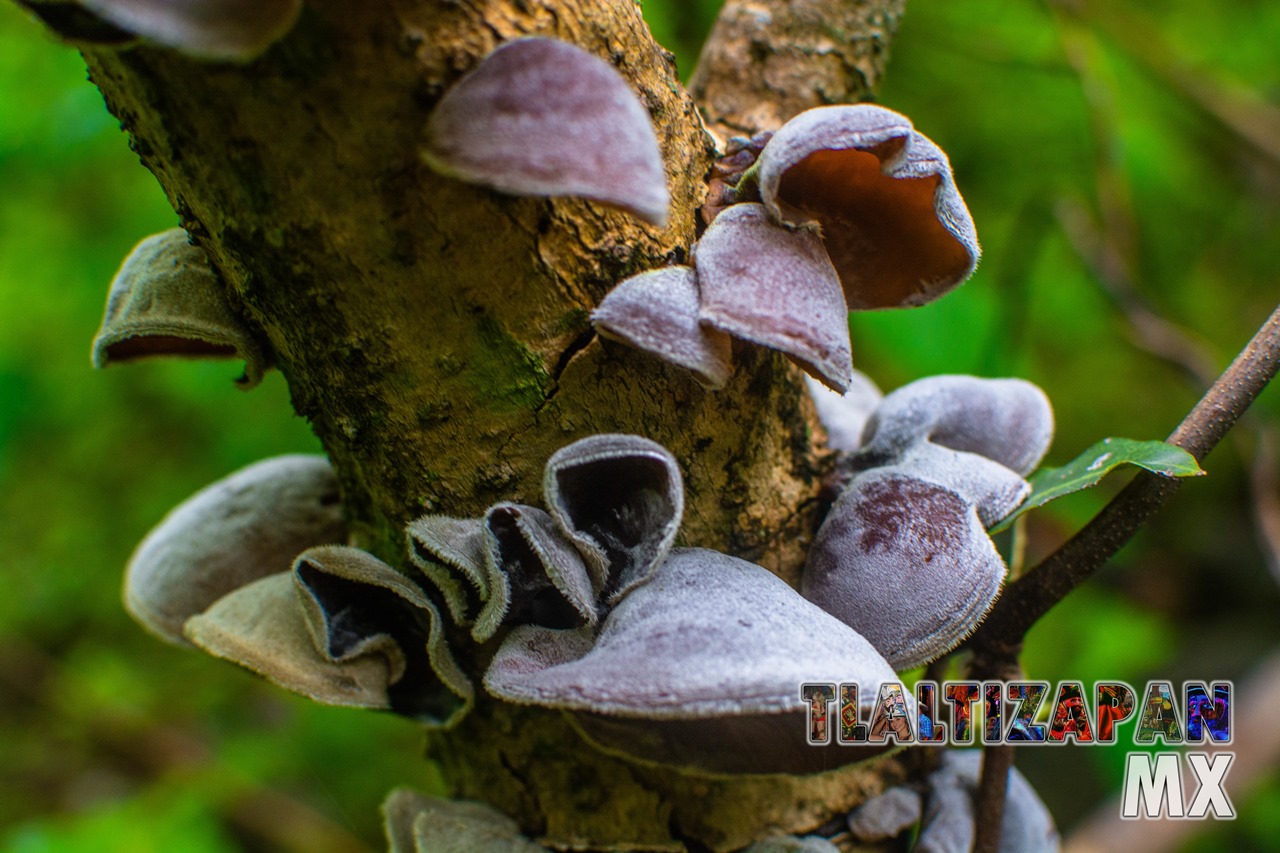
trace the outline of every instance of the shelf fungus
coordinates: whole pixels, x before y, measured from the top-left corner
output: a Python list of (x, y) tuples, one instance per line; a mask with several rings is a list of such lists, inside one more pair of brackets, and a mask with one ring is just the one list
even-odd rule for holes
[[(869, 686), (896, 679), (891, 667), (861, 636), (803, 599), (785, 582), (757, 565), (709, 550), (680, 548), (672, 550), (647, 583), (633, 588), (605, 618), (598, 633), (588, 628), (563, 631), (527, 625), (513, 630), (504, 641), (483, 680), (488, 691), (502, 700), (568, 711), (587, 738), (601, 747), (641, 761), (665, 763), (711, 774), (811, 773), (878, 754), (892, 747), (887, 741), (837, 749), (814, 748), (807, 745), (802, 682), (827, 680), (832, 672)], [(860, 703), (865, 711), (874, 701), (874, 691)]]
[(205, 610), (225, 594), (263, 577), (287, 570), (297, 553), (315, 545), (346, 542), (347, 528), (342, 516), (337, 477), (325, 456), (287, 455), (260, 461), (204, 488), (174, 509), (144, 538), (131, 556), (125, 572), (124, 603), (130, 614), (146, 628), (170, 642), (186, 645), (181, 628), (188, 618)]
[(658, 567), (674, 542), (684, 510), (683, 481), (678, 464), (670, 452), (658, 443), (636, 435), (598, 434), (563, 447), (549, 458), (544, 469), (544, 497), (551, 515), (563, 534), (585, 558), (595, 589), (611, 605), (630, 590), (646, 581)]
[(470, 853), (542, 853), (546, 849), (522, 835), (515, 821), (488, 805), (480, 802), (449, 800), (425, 795), (408, 788), (400, 788), (392, 791), (382, 805), (384, 827), (388, 842), (388, 853), (449, 853), (454, 850)]
[(594, 325), (601, 334), (657, 356), (668, 362), (692, 371), (702, 385), (712, 390), (722, 388), (732, 375), (731, 340), (725, 332), (699, 321), (699, 291), (695, 270), (686, 266), (675, 266), (648, 271), (626, 279), (614, 287), (591, 315)]
[(191, 244), (184, 229), (175, 228), (144, 239), (133, 249), (112, 281), (103, 323), (93, 343), (92, 362), (98, 368), (154, 356), (243, 358), (246, 367), (238, 383), (246, 389), (258, 384), (270, 363), (261, 346), (228, 305), (224, 289), (202, 249)]
[(669, 199), (662, 157), (649, 114), (626, 81), (609, 63), (574, 45), (548, 38), (526, 36), (498, 47), (447, 92), (428, 119), (421, 155), (426, 163), (439, 173), (515, 195), (578, 196), (625, 210), (657, 226), (665, 223)]
[(884, 395), (874, 381), (860, 371), (852, 370), (850, 387), (842, 394), (832, 390), (810, 376), (806, 376), (806, 385), (819, 419), (827, 434), (827, 447), (841, 453), (852, 453), (860, 448), (865, 427)]
[(294, 562), (292, 571), (268, 576), (226, 595), (206, 611), (186, 621), (186, 637), (206, 652), (242, 665), (286, 689), (326, 704), (392, 711), (434, 726), (452, 726), (471, 708), (474, 687), (459, 668), (445, 642), (439, 610), (416, 582), (364, 551), (344, 546), (321, 546), (304, 551)]
[(200, 59), (246, 62), (258, 56), (292, 29), (302, 7), (301, 0), (165, 0), (78, 0), (79, 5), (120, 29)]
[[(997, 595), (1008, 569), (986, 530), (1018, 506), (1031, 488), (1021, 476), (1043, 456), (1052, 434), (1052, 413), (1040, 389), (1019, 380), (986, 380), (969, 377), (937, 377), (907, 386), (886, 396), (866, 425), (862, 447), (844, 462), (853, 474), (824, 521), (809, 552), (801, 587), (803, 595), (868, 638), (896, 669), (906, 669), (936, 659), (952, 649), (978, 625)], [(1007, 467), (1000, 460), (1020, 465), (1018, 470)]]
[(819, 231), (842, 285), (850, 310), (918, 306), (939, 297), (965, 280), (974, 270), (981, 255), (974, 224), (957, 188), (945, 152), (915, 130), (907, 117), (878, 106), (861, 104), (812, 108), (789, 121), (768, 140), (749, 176), (758, 183), (759, 195), (772, 217), (783, 225)]
[[(975, 749), (945, 751), (939, 768), (927, 775), (924, 796), (909, 786), (895, 786), (858, 806), (848, 815), (848, 825), (855, 840), (866, 843), (878, 843), (898, 836), (919, 822), (921, 826), (914, 850), (923, 853), (965, 853), (972, 849), (976, 833), (976, 801), (982, 762), (982, 752)], [(1010, 768), (999, 850), (1003, 853), (1057, 853), (1060, 841), (1050, 813), (1026, 779), (1014, 768)]]
[(427, 515), (410, 522), (406, 528), (410, 560), (439, 591), (448, 612), (455, 623), (465, 626), (473, 625), (492, 596), (496, 584), (490, 575), (486, 555), (488, 549), (482, 519), (457, 519), (440, 515)]
[(820, 239), (814, 232), (777, 227), (760, 204), (737, 204), (720, 213), (695, 247), (694, 258), (701, 298), (699, 314), (701, 321), (741, 339), (779, 350), (798, 363), (808, 373), (842, 394), (850, 386), (852, 363), (846, 304), (839, 280)]

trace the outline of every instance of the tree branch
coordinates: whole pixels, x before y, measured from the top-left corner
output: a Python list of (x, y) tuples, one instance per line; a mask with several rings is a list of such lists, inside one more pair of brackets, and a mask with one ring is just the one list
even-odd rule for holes
[(709, 129), (725, 138), (776, 129), (790, 118), (807, 109), (826, 104), (857, 102), (868, 98), (878, 87), (889, 57), (889, 45), (903, 13), (906, 0), (727, 0), (707, 41), (689, 87), (703, 113)]
[[(1116, 553), (1180, 487), (1180, 481), (1142, 472), (1087, 525), (1044, 561), (1006, 589), (991, 613), (967, 644), (977, 652), (1003, 656), (1004, 651), (1019, 646), (1028, 629), (1043, 615)], [(1202, 460), (1235, 424), (1280, 369), (1280, 311), (1279, 307), (1167, 440)]]

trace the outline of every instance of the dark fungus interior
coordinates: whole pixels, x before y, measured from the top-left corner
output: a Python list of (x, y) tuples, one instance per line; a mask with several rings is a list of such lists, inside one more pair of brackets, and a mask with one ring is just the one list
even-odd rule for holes
[(670, 477), (665, 461), (641, 456), (629, 456), (623, 458), (594, 460), (562, 469), (556, 474), (562, 502), (575, 529), (591, 537), (604, 550), (610, 566), (608, 592), (618, 588), (653, 557), (676, 510), (672, 502)]
[(510, 591), (510, 605), (503, 622), (510, 624), (532, 624), (555, 629), (575, 628), (585, 623), (585, 619), (564, 597), (550, 580), (543, 560), (529, 543), (518, 527), (518, 510), (508, 507), (499, 507), (489, 513), (487, 524), (498, 545), (501, 568), (507, 573)]
[(429, 628), (427, 611), (419, 612), (396, 594), (386, 589), (334, 576), (302, 561), (296, 571), (324, 613), (330, 655), (340, 660), (368, 637), (385, 633), (395, 641), (404, 655), (406, 666), (403, 676), (387, 688), (392, 712), (415, 719), (446, 720), (460, 702), (439, 680), (430, 666), (426, 645)]
[(217, 344), (197, 339), (174, 336), (153, 335), (131, 337), (110, 345), (106, 350), (110, 358), (117, 361), (123, 361), (154, 356), (184, 355), (218, 357), (234, 357), (237, 353), (235, 347), (223, 344)]

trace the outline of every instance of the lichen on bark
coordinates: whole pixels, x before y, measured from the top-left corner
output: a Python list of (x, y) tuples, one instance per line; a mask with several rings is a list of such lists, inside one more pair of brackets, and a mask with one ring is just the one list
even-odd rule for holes
[[(368, 3), (310, 0), (293, 32), (250, 65), (202, 63), (154, 46), (85, 50), (90, 72), (145, 166), (156, 175), (187, 230), (208, 253), (235, 307), (274, 353), (298, 413), (308, 419), (338, 471), (357, 544), (403, 566), (403, 525), (426, 511), (473, 517), (500, 499), (540, 505), (543, 463), (556, 448), (599, 431), (639, 433), (666, 445), (681, 462), (688, 499), (679, 543), (716, 548), (760, 563), (794, 583), (814, 524), (823, 459), (815, 450), (816, 423), (797, 370), (778, 356), (742, 346), (735, 354), (737, 374), (722, 392), (707, 392), (687, 373), (595, 336), (587, 314), (616, 281), (643, 270), (688, 260), (715, 144), (709, 132), (766, 130), (814, 103), (860, 100), (880, 76), (902, 0), (729, 3), (695, 79), (707, 125), (632, 0), (384, 0)], [(459, 795), (488, 800), (517, 819), (525, 831), (561, 847), (730, 850), (773, 832), (812, 830), (898, 772), (891, 763), (810, 777), (710, 779), (624, 761), (593, 750), (556, 714), (507, 706), (481, 698), (474, 715), (453, 731), (432, 734), (428, 748)], [(498, 44), (526, 34), (560, 38), (612, 61), (652, 114), (673, 200), (666, 228), (658, 229), (587, 201), (512, 197), (436, 175), (419, 158), (426, 117), (448, 87)], [(750, 68), (732, 58), (749, 41)], [(473, 666), (493, 652), (492, 644), (474, 650)]]

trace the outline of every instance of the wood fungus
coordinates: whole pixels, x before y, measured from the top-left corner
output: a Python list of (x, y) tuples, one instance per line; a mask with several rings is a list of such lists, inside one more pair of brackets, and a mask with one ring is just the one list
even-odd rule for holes
[(868, 638), (896, 669), (906, 669), (943, 656), (974, 630), (997, 596), (1007, 570), (986, 529), (1015, 509), (1031, 489), (1021, 476), (1042, 458), (1052, 434), (1052, 412), (1041, 390), (1020, 380), (987, 380), (970, 377), (935, 377), (906, 386), (886, 396), (866, 425), (862, 447), (843, 463), (854, 473), (825, 519), (809, 552), (801, 588), (805, 596)]
[(194, 57), (207, 60), (250, 61), (291, 30), (302, 8), (302, 0), (77, 0), (83, 7), (119, 28)]
[(760, 204), (737, 204), (720, 213), (697, 244), (694, 257), (701, 298), (699, 316), (703, 322), (742, 339), (779, 350), (798, 363), (808, 373), (842, 394), (850, 386), (852, 365), (846, 303), (839, 280), (820, 238), (812, 232), (777, 227)]
[(958, 191), (945, 153), (915, 129), (905, 116), (870, 104), (817, 107), (798, 115), (780, 128), (762, 149), (754, 171), (762, 201), (774, 219), (786, 226), (818, 229), (840, 279), (848, 307), (853, 310), (923, 305), (954, 288), (973, 272), (981, 255), (973, 221)]
[(188, 639), (208, 653), (244, 666), (286, 689), (327, 704), (393, 711), (433, 726), (450, 727), (463, 717), (473, 703), (473, 687), (446, 647), (439, 612), (417, 583), (365, 551), (343, 546), (323, 546), (307, 550), (296, 558), (292, 571), (266, 577), (224, 596), (204, 613), (189, 619), (184, 629)]
[(130, 252), (112, 282), (103, 323), (93, 343), (92, 362), (98, 368), (142, 358), (160, 356), (242, 358), (245, 362), (244, 375), (236, 381), (245, 389), (258, 385), (270, 362), (259, 343), (227, 303), (224, 287), (201, 249), (191, 244), (185, 231), (178, 227), (144, 239)]
[(594, 325), (601, 334), (657, 356), (668, 362), (690, 370), (705, 388), (721, 389), (732, 375), (731, 340), (725, 332), (699, 321), (699, 294), (696, 272), (690, 267), (676, 266), (653, 270), (628, 278), (614, 287), (591, 315)]
[(585, 558), (595, 589), (609, 603), (613, 603), (652, 575), (674, 542), (684, 510), (683, 480), (676, 460), (666, 448), (648, 439), (635, 435), (601, 434), (582, 439), (560, 449), (547, 460), (544, 473), (544, 497), (551, 515), (563, 534)]
[(345, 542), (348, 533), (342, 514), (337, 477), (324, 456), (290, 455), (262, 460), (202, 489), (170, 512), (141, 542), (129, 560), (125, 573), (124, 598), (125, 608), (140, 623), (161, 638), (184, 646), (183, 625), (190, 616), (203, 612), (219, 598), (257, 579), (287, 570), (298, 553), (314, 545)]
[[(489, 692), (502, 700), (568, 711), (587, 737), (598, 745), (637, 760), (670, 764), (708, 773), (810, 773), (866, 758), (890, 748), (885, 743), (837, 749), (813, 749), (805, 743), (805, 705), (798, 690), (801, 682), (827, 680), (832, 672), (870, 686), (896, 678), (888, 664), (860, 635), (805, 601), (785, 582), (759, 566), (707, 549), (674, 549), (646, 584), (633, 588), (606, 617), (597, 636), (590, 629), (562, 630), (525, 626), (510, 632), (483, 679)], [(862, 704), (874, 703), (874, 690)]]
[(828, 448), (843, 453), (852, 453), (859, 449), (866, 424), (884, 397), (881, 390), (869, 377), (857, 370), (852, 370), (850, 387), (843, 394), (833, 391), (811, 377), (806, 375), (806, 385), (820, 422), (826, 431)]
[(425, 795), (407, 788), (400, 788), (392, 791), (383, 804), (384, 827), (388, 841), (388, 853), (451, 853), (455, 851), (470, 853), (544, 853), (545, 848), (523, 837), (515, 821), (486, 804), (473, 801), (455, 801)]
[(515, 195), (578, 196), (628, 211), (657, 226), (665, 223), (669, 199), (661, 153), (649, 114), (625, 80), (610, 64), (574, 45), (548, 38), (526, 37), (499, 46), (445, 94), (428, 120), (421, 154), (425, 162), (439, 173)]
[(490, 599), (494, 588), (506, 582), (490, 577), (483, 521), (476, 519), (456, 519), (439, 515), (427, 515), (414, 520), (406, 526), (410, 560), (439, 591), (454, 622), (466, 626), (474, 624), (482, 609)]

